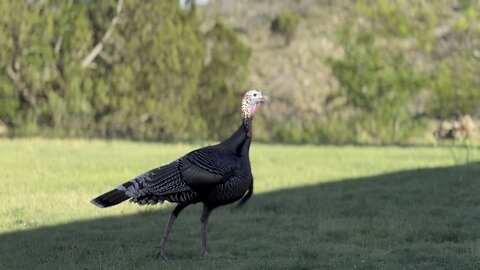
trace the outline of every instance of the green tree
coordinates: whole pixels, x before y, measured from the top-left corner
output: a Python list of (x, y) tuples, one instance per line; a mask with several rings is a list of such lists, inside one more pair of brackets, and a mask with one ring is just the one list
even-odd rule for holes
[(480, 85), (478, 78), (475, 74), (480, 66), (478, 47), (480, 43), (480, 2), (467, 0), (456, 3), (449, 1), (416, 1), (408, 0), (404, 1), (371, 0), (360, 2), (356, 5), (359, 15), (369, 20), (363, 25), (377, 37), (390, 44), (396, 43), (403, 44), (403, 48), (399, 46), (403, 53), (411, 55), (415, 53), (426, 62), (421, 64), (433, 67), (426, 71), (429, 75), (429, 81), (427, 86), (433, 97), (429, 102), (426, 113), (433, 118), (448, 118), (458, 114), (475, 114), (479, 109), (480, 93), (477, 89)]
[[(454, 116), (469, 114), (474, 115), (480, 113), (480, 78), (477, 73), (480, 69), (480, 52), (478, 49), (480, 46), (480, 1), (460, 1), (460, 9), (457, 13), (455, 19), (449, 26), (450, 31), (444, 34), (441, 40), (432, 53), (432, 57), (435, 57), (436, 64), (431, 76), (430, 87), (433, 93), (433, 98), (428, 107), (428, 112), (432, 117), (441, 119), (450, 118)], [(443, 41), (448, 39), (450, 42)]]
[(177, 3), (166, 1), (126, 1), (125, 16), (114, 38), (113, 44), (106, 48), (105, 52), (111, 59), (111, 63), (102, 58), (98, 60), (105, 68), (100, 71), (99, 77), (103, 78), (102, 82), (98, 85), (99, 89), (94, 106), (101, 109), (97, 116), (104, 135), (111, 136), (169, 140), (178, 139), (186, 139), (192, 134), (196, 134), (202, 130), (201, 122), (198, 116), (190, 112), (189, 108), (190, 100), (195, 97), (204, 54), (204, 43), (195, 17), (182, 11)]
[(199, 108), (200, 114), (208, 126), (208, 130), (209, 138), (219, 139), (228, 135), (240, 122), (240, 100), (245, 91), (244, 85), (248, 72), (248, 63), (251, 51), (238, 37), (235, 32), (219, 20), (214, 27), (207, 32), (206, 37), (208, 51), (207, 56), (207, 62), (202, 70), (199, 87), (200, 96), (193, 101)]
[[(81, 3), (73, 5), (62, 3), (18, 1), (3, 1), (1, 9), (3, 14), (0, 32), (3, 37), (1, 47), (0, 66), (5, 72), (0, 92), (7, 93), (7, 97), (0, 102), (11, 102), (10, 117), (4, 115), (6, 122), (12, 127), (15, 134), (37, 134), (40, 129), (57, 127), (70, 128), (66, 123), (72, 123), (64, 116), (80, 113), (74, 117), (82, 118), (85, 110), (79, 109), (86, 103), (80, 89), (74, 85), (70, 88), (63, 84), (70, 81), (68, 66), (86, 50), (82, 46), (89, 38), (88, 21), (81, 15), (85, 8)], [(79, 98), (76, 103), (66, 104), (69, 94)], [(79, 76), (77, 69), (71, 73)]]
[[(340, 41), (345, 53), (344, 58), (331, 60), (332, 72), (340, 83), (340, 90), (330, 100), (343, 100), (345, 106), (340, 109), (343, 113), (342, 117), (347, 125), (353, 126), (356, 140), (371, 140), (379, 142), (394, 142), (403, 141), (416, 135), (415, 131), (426, 127), (422, 120), (422, 115), (432, 118), (448, 118), (455, 114), (474, 114), (479, 108), (480, 95), (478, 91), (479, 81), (475, 71), (480, 68), (478, 59), (475, 59), (475, 48), (478, 44), (478, 20), (477, 16), (478, 4), (473, 1), (462, 1), (460, 7), (448, 1), (411, 1), (368, 0), (357, 2), (351, 16), (341, 28)], [(419, 108), (411, 109), (413, 102), (419, 99), (419, 91), (426, 94)]]
[[(114, 2), (96, 1), (52, 1), (0, 1), (0, 68), (6, 72), (0, 73), (0, 120), (7, 124), (12, 135), (97, 136), (157, 140), (180, 140), (205, 138), (209, 132), (218, 136), (224, 126), (218, 122), (217, 118), (227, 121), (238, 108), (231, 103), (236, 102), (245, 78), (250, 50), (240, 42), (233, 31), (220, 23), (205, 35), (201, 32), (193, 4), (187, 11), (180, 8), (178, 1), (147, 1), (119, 0)], [(211, 52), (211, 61), (205, 64), (205, 42), (214, 42)], [(220, 94), (226, 99), (222, 106), (216, 107)], [(215, 121), (210, 121), (215, 113)], [(206, 108), (211, 108), (207, 114)]]
[(356, 126), (353, 130), (358, 137), (365, 133), (368, 137), (380, 142), (398, 142), (411, 136), (415, 124), (412, 120), (413, 116), (406, 108), (407, 102), (417, 93), (421, 90), (425, 82), (425, 77), (404, 60), (402, 54), (392, 48), (382, 48), (375, 44), (374, 36), (367, 34), (354, 39), (348, 36), (344, 37), (343, 41), (345, 56), (341, 59), (332, 62), (332, 71), (341, 84), (340, 91), (335, 95), (344, 99), (344, 105), (353, 110), (351, 121)]

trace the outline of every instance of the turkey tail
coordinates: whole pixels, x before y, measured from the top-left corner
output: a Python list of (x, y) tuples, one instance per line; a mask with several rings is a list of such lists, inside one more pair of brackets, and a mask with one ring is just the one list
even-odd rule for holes
[(103, 194), (91, 200), (90, 202), (98, 207), (103, 208), (113, 206), (131, 198), (125, 193), (127, 187), (131, 185), (131, 182), (128, 182), (124, 184), (117, 187), (117, 188)]

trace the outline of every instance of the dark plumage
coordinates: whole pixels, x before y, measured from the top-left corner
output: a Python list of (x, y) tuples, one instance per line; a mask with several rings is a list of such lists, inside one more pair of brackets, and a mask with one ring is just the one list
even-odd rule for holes
[(209, 215), (214, 208), (240, 200), (239, 205), (243, 205), (253, 193), (253, 177), (251, 171), (249, 156), (249, 151), (251, 140), (252, 120), (263, 98), (261, 92), (254, 90), (250, 90), (245, 95), (242, 101), (242, 107), (244, 118), (240, 127), (232, 136), (219, 144), (198, 149), (191, 152), (169, 164), (154, 169), (142, 174), (110, 191), (93, 199), (92, 203), (102, 208), (112, 206), (127, 200), (140, 204), (152, 204), (161, 203), (165, 200), (177, 204), (170, 217), (160, 244), (159, 257), (165, 258), (164, 249), (168, 235), (177, 216), (188, 205), (200, 202), (204, 204), (201, 220), (201, 241), (202, 245), (201, 254), (206, 256), (206, 227)]

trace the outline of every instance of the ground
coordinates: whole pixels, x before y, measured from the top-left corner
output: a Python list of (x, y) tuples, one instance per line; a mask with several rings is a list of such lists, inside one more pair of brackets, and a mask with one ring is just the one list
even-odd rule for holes
[(21, 140), (0, 140), (0, 269), (319, 269), (480, 269), (480, 169), (478, 150), (445, 147), (290, 146), (253, 144), (251, 152), (252, 165), (255, 178), (255, 195), (243, 208), (224, 207), (213, 211), (208, 229), (209, 257), (200, 257), (199, 222), (201, 207), (197, 205), (187, 208), (178, 218), (166, 247), (167, 261), (159, 261), (155, 257), (159, 240), (172, 205), (142, 207), (127, 203), (109, 209), (99, 209), (89, 203), (90, 199), (149, 169), (172, 160), (201, 145), (197, 144), (170, 144), (106, 141), (25, 139)]

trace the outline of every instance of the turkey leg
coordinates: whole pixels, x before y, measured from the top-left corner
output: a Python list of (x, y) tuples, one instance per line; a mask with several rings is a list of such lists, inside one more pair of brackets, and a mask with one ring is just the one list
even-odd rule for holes
[(165, 248), (166, 242), (172, 226), (176, 219), (178, 215), (182, 210), (188, 206), (188, 204), (178, 204), (175, 208), (171, 213), (167, 224), (163, 235), (161, 239), (160, 245), (160, 249), (157, 254), (157, 258), (166, 259), (165, 254)]
[(208, 219), (210, 214), (213, 209), (208, 206), (204, 204), (201, 219), (200, 218), (201, 226), (201, 255), (204, 256), (208, 255), (207, 251), (206, 226), (207, 228)]

